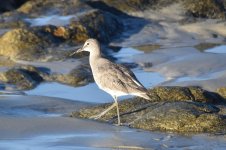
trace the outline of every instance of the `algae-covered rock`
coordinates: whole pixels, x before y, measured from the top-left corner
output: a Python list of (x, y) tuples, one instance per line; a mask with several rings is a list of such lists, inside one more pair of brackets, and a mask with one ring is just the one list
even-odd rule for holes
[(67, 74), (61, 74), (57, 73), (59, 74), (54, 73), (51, 75), (47, 77), (49, 78), (45, 80), (49, 81), (53, 81), (62, 83), (67, 84), (73, 86), (80, 86), (85, 85), (90, 82), (93, 82), (93, 78), (90, 67), (84, 66), (83, 65), (79, 66), (79, 67), (72, 70)]
[(0, 39), (0, 54), (12, 58), (37, 58), (44, 53), (43, 49), (43, 45), (44, 45), (47, 43), (44, 41), (34, 33), (34, 32), (27, 29), (15, 29), (10, 31), (9, 31), (3, 35)]
[(16, 85), (17, 89), (22, 90), (32, 89), (33, 88), (41, 82), (43, 81), (43, 79), (40, 75), (38, 70), (35, 68), (31, 66), (29, 66), (25, 67), (13, 68), (5, 72), (1, 73), (0, 74), (0, 81), (4, 83)]
[(113, 0), (106, 0), (102, 1), (104, 2), (108, 5), (115, 8), (120, 10), (121, 11), (126, 12), (130, 12), (134, 11), (143, 10), (146, 8), (148, 7), (146, 6), (153, 4), (153, 0), (126, 0), (122, 1), (118, 0), (111, 1)]
[(217, 89), (216, 92), (223, 97), (226, 98), (226, 87), (221, 87)]
[(27, 1), (29, 0), (4, 0), (6, 1), (1, 1), (0, 9), (0, 13), (13, 10), (17, 8)]
[(218, 19), (225, 19), (225, 10), (222, 1), (216, 0), (185, 0), (183, 3), (184, 6), (187, 11), (187, 13), (195, 17), (209, 18)]
[[(208, 98), (204, 97), (202, 89), (195, 87), (180, 88), (178, 87), (160, 87), (149, 91), (152, 98), (152, 101), (145, 100), (141, 98), (136, 98), (125, 100), (119, 102), (119, 106), (121, 117), (121, 122), (132, 127), (137, 128), (148, 130), (175, 131), (174, 132), (226, 132), (226, 118), (222, 113), (221, 109), (226, 107), (225, 105), (220, 105), (223, 107), (220, 109), (212, 104), (204, 103), (209, 101), (207, 99), (216, 98), (210, 91)], [(102, 104), (83, 109), (79, 111), (72, 112), (71, 117), (89, 118), (94, 115), (100, 113), (110, 106), (111, 102), (107, 104)], [(104, 122), (117, 123), (117, 116), (116, 109), (113, 109), (98, 120)], [(153, 100), (155, 97), (157, 100), (154, 103)], [(205, 91), (207, 93), (209, 92)]]
[(212, 93), (202, 89), (203, 88), (197, 87), (188, 87), (170, 86), (159, 86), (161, 87), (156, 87), (152, 89), (149, 90), (149, 93), (152, 98), (153, 101), (166, 101), (164, 100), (171, 101), (169, 100), (176, 101), (182, 101), (191, 100), (199, 102), (216, 103), (218, 103), (222, 101), (222, 97), (215, 93)]
[(94, 10), (88, 12), (81, 16), (77, 19), (72, 21), (69, 26), (59, 26), (59, 27), (51, 25), (30, 27), (20, 28), (10, 30), (4, 34), (0, 38), (0, 55), (7, 56), (12, 59), (31, 60), (47, 60), (50, 56), (54, 56), (58, 53), (62, 53), (62, 55), (58, 55), (57, 58), (60, 56), (64, 57), (63, 53), (66, 53), (60, 50), (56, 51), (56, 47), (67, 45), (71, 46), (72, 45), (76, 45), (84, 41), (90, 37), (94, 37), (103, 42), (109, 42), (113, 37), (115, 35), (119, 34), (123, 27), (119, 20), (113, 15), (109, 13), (103, 12), (98, 10)]
[(185, 102), (175, 102), (171, 103), (160, 103), (151, 107), (149, 107), (142, 112), (138, 113), (135, 117), (136, 117), (133, 121), (129, 123), (131, 127), (139, 128), (147, 130), (155, 130), (183, 132), (221, 132), (226, 131), (226, 119), (222, 116), (217, 113), (219, 110), (218, 108), (212, 105), (202, 104), (203, 103)]
[(85, 4), (83, 0), (68, 0), (64, 1), (48, 0), (30, 0), (25, 3), (19, 8), (18, 7), (17, 11), (23, 13), (28, 14), (34, 17), (48, 15), (50, 11), (51, 12), (53, 11), (58, 15), (63, 15), (74, 14), (77, 12), (81, 11), (81, 9), (88, 9), (89, 7)]
[(114, 15), (110, 13), (98, 10), (91, 10), (83, 15), (79, 16), (79, 19), (75, 21), (72, 21), (70, 25), (70, 28), (74, 29), (75, 33), (74, 31), (72, 38), (76, 39), (75, 40), (84, 42), (88, 37), (91, 37), (96, 38), (102, 42), (109, 42), (113, 37), (113, 36), (118, 34), (122, 31), (123, 27), (123, 26), (120, 20)]
[[(220, 109), (213, 105), (196, 102), (150, 102), (146, 101), (146, 102), (135, 99), (128, 101), (123, 101), (119, 103), (119, 107), (121, 116), (121, 122), (132, 127), (137, 128), (148, 130), (175, 131), (173, 132), (221, 132), (226, 131), (226, 118), (218, 113)], [(88, 118), (103, 111), (111, 104), (103, 104), (98, 106), (83, 109), (79, 112), (73, 112), (70, 116), (75, 117)], [(117, 117), (116, 110), (112, 110), (101, 118), (99, 120), (104, 122), (117, 123)]]

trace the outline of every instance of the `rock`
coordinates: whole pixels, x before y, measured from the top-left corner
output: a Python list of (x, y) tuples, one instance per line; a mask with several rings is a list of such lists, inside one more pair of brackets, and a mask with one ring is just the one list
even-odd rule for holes
[[(210, 104), (206, 104), (197, 102), (150, 102), (142, 100), (134, 99), (132, 100), (126, 100), (119, 103), (119, 107), (121, 116), (121, 122), (131, 127), (149, 130), (171, 131), (178, 132), (222, 132), (226, 130), (226, 119), (222, 115), (218, 114), (219, 110), (220, 109)], [(79, 112), (72, 112), (71, 116), (73, 117), (88, 118), (95, 114), (97, 114), (101, 112), (105, 109), (111, 105), (109, 104), (104, 104), (97, 106), (83, 109)], [(112, 110), (106, 114), (106, 115), (99, 119), (101, 121), (113, 123), (117, 123), (117, 117), (116, 110)]]
[(102, 9), (107, 9), (105, 8), (109, 7), (108, 11), (112, 12), (113, 13), (119, 14), (120, 12), (117, 12), (117, 10), (121, 11), (121, 12), (128, 13), (136, 11), (140, 11), (144, 10), (150, 6), (152, 3), (153, 5), (153, 0), (122, 0), (124, 1), (117, 0), (111, 1), (113, 0), (106, 0), (100, 1), (100, 0), (98, 1), (89, 1), (88, 4), (92, 6), (97, 8), (98, 6), (96, 5), (99, 5), (99, 8)]
[(73, 86), (79, 86), (86, 85), (86, 84), (94, 81), (93, 78), (90, 67), (84, 66), (82, 65), (77, 68), (73, 69), (69, 74), (52, 74), (45, 80), (50, 81), (58, 82), (66, 84)]
[(226, 98), (226, 87), (221, 87), (217, 89), (216, 92), (223, 97)]
[(25, 67), (13, 68), (5, 72), (1, 73), (0, 74), (0, 81), (5, 83), (7, 84), (11, 84), (16, 85), (17, 89), (20, 90), (26, 90), (34, 88), (37, 85), (41, 82), (43, 81), (43, 79), (40, 75), (38, 69), (31, 66), (27, 66)]
[(144, 52), (151, 52), (156, 50), (160, 48), (162, 46), (158, 44), (146, 44), (148, 45), (144, 45), (134, 46), (134, 48)]
[(220, 44), (216, 43), (199, 43), (199, 44), (194, 46), (194, 47), (202, 52), (206, 50), (207, 49), (213, 48), (217, 46), (220, 46)]
[(178, 132), (214, 132), (212, 133), (226, 131), (226, 119), (222, 116), (217, 113), (219, 110), (218, 108), (211, 105), (204, 104), (191, 102), (175, 102), (171, 103), (159, 103), (153, 107), (150, 107), (143, 111), (135, 115), (129, 116), (134, 118), (131, 123), (130, 121), (129, 123), (131, 127), (139, 128), (147, 130), (175, 131)]
[(0, 13), (13, 10), (17, 8), (27, 1), (28, 0), (9, 0), (5, 1), (1, 1), (0, 9)]
[(0, 54), (11, 58), (18, 59), (26, 59), (30, 60), (39, 58), (44, 52), (43, 49), (43, 45), (46, 45), (46, 42), (44, 41), (39, 37), (32, 31), (28, 29), (15, 29), (5, 33), (0, 39)]
[(16, 65), (16, 63), (8, 58), (9, 57), (0, 56), (0, 67), (12, 67)]
[(45, 16), (49, 15), (50, 12), (55, 12), (55, 15), (68, 15), (73, 14), (89, 9), (88, 5), (87, 5), (81, 0), (66, 0), (62, 1), (48, 0), (29, 0), (21, 6), (21, 7), (17, 9), (17, 11), (26, 14), (28, 14), (33, 17), (41, 16)]
[(203, 18), (220, 19), (225, 19), (225, 9), (223, 3), (223, 1), (215, 0), (198, 0), (200, 1), (192, 0), (184, 0), (183, 4), (186, 10), (187, 10), (187, 14), (188, 14), (194, 17)]
[(12, 59), (29, 60), (41, 60), (43, 61), (55, 59), (64, 59), (66, 52), (61, 50), (56, 51), (57, 47), (62, 47), (76, 45), (80, 43), (85, 41), (88, 37), (94, 37), (100, 40), (100, 42), (108, 42), (123, 29), (123, 26), (117, 18), (113, 15), (109, 13), (103, 12), (98, 10), (94, 10), (86, 13), (80, 16), (76, 21), (72, 21), (69, 26), (60, 26), (58, 27), (50, 25), (46, 26), (29, 27), (21, 28), (14, 29), (7, 32), (0, 37), (0, 55), (7, 56)]
[(169, 100), (176, 101), (183, 101), (190, 100), (199, 102), (212, 103), (220, 103), (223, 101), (222, 97), (215, 93), (212, 93), (202, 89), (199, 87), (188, 87), (170, 86), (162, 86), (164, 87), (159, 86), (161, 87), (156, 87), (152, 89), (149, 90), (150, 96), (151, 96), (153, 101), (166, 101), (164, 100), (171, 101)]
[(106, 43), (113, 39), (114, 36), (119, 34), (123, 29), (123, 25), (119, 19), (114, 15), (110, 13), (101, 11), (99, 10), (92, 10), (80, 16), (79, 17), (78, 21), (72, 21), (70, 25), (70, 28), (74, 30), (74, 32), (72, 38), (76, 40), (76, 41), (80, 41), (83, 42), (89, 37), (97, 38), (100, 42), (104, 42)]
[(21, 20), (15, 20), (17, 19), (10, 21), (6, 21), (3, 19), (0, 20), (1, 21), (0, 24), (0, 28), (7, 29), (15, 28), (19, 28), (28, 27), (28, 23), (25, 22)]
[[(216, 97), (211, 94), (211, 91), (209, 96), (205, 97), (207, 95), (203, 94), (209, 91), (205, 91), (197, 87), (157, 87), (150, 91), (150, 96), (152, 96), (152, 101), (148, 101), (137, 97), (132, 99), (124, 100), (119, 102), (119, 106), (121, 117), (121, 121), (122, 123), (131, 127), (149, 130), (173, 131), (176, 132), (226, 132), (226, 119), (222, 113), (226, 105), (221, 105), (222, 108), (220, 109), (212, 104), (204, 102), (208, 102), (208, 98), (210, 103)], [(89, 118), (94, 115), (100, 113), (110, 106), (112, 103), (102, 104), (94, 106), (77, 111), (71, 113), (71, 117)], [(101, 118), (97, 120), (112, 123), (117, 123), (117, 116), (116, 109), (113, 109)], [(156, 98), (156, 102), (153, 101), (154, 96)], [(213, 96), (211, 99), (210, 96)]]

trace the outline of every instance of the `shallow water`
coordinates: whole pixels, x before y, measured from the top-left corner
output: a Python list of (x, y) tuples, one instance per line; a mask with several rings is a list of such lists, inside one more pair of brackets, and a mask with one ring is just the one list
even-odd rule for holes
[(51, 15), (53, 16), (45, 16), (37, 18), (30, 19), (26, 19), (24, 20), (32, 25), (30, 26), (36, 26), (51, 25), (60, 26), (64, 26), (69, 24), (71, 19), (73, 18), (77, 18), (76, 17), (75, 15), (61, 16), (55, 15)]
[(216, 46), (216, 47), (205, 50), (205, 52), (214, 53), (225, 54), (226, 52), (226, 45), (219, 45), (221, 46)]
[[(62, 98), (73, 100), (77, 100), (87, 102), (101, 103), (112, 102), (112, 98), (110, 95), (103, 91), (99, 89), (97, 85), (94, 83), (90, 83), (87, 85), (79, 87), (74, 87), (67, 85), (59, 83), (53, 82), (45, 83), (43, 83), (34, 89), (25, 92), (26, 94), (31, 95), (37, 95)], [(165, 81), (165, 78), (160, 74), (156, 72), (146, 72), (144, 71), (140, 68), (134, 68), (132, 70), (137, 78), (145, 87), (150, 88), (155, 86)], [(143, 52), (130, 47), (128, 48), (123, 48), (118, 52), (113, 52), (112, 55), (117, 59), (117, 63), (134, 63), (133, 59), (137, 56), (137, 55), (145, 53)], [(73, 63), (75, 67), (76, 66), (81, 62), (71, 61), (73, 60), (65, 62), (63, 63), (68, 66), (68, 63)], [(122, 96), (124, 97), (119, 97), (119, 101), (120, 100), (131, 97), (132, 96)], [(62, 63), (58, 66), (62, 66), (63, 62), (59, 62)], [(51, 61), (51, 66), (53, 66), (53, 63)], [(56, 68), (58, 68), (57, 72), (60, 72), (58, 67)], [(65, 69), (65, 66), (63, 66), (63, 69)], [(41, 66), (40, 62), (38, 65)]]
[[(0, 149), (17, 149), (19, 150), (32, 148), (33, 149), (55, 149), (59, 150), (64, 149), (93, 149), (91, 150), (100, 149), (151, 149), (170, 149), (174, 150), (185, 149), (203, 149), (203, 148), (223, 150), (226, 145), (224, 136), (209, 136), (204, 134), (200, 135), (191, 136), (179, 135), (171, 133), (149, 132), (140, 130), (132, 129), (125, 127), (119, 127), (101, 123), (86, 120), (74, 119), (62, 117), (53, 117), (49, 118), (22, 118), (20, 122), (16, 119), (10, 123), (17, 123), (17, 130), (16, 128), (11, 131), (6, 131), (10, 133), (14, 132), (14, 136), (10, 136), (0, 135)], [(1, 118), (6, 122), (9, 122), (9, 120)], [(15, 124), (12, 127), (16, 126)], [(45, 126), (45, 129), (42, 127)]]
[[(54, 83), (44, 83), (35, 88), (35, 89), (24, 92), (29, 95), (37, 95), (62, 98), (73, 100), (77, 100), (87, 102), (101, 103), (112, 102), (112, 98), (110, 95), (103, 91), (99, 89), (97, 85), (95, 83), (91, 83), (87, 85), (79, 87), (73, 87), (59, 83), (58, 83), (52, 82)], [(144, 84), (144, 86), (148, 87), (152, 87), (164, 81), (165, 79), (160, 74), (151, 72), (144, 72), (136, 69), (134, 72), (140, 82)], [(127, 96), (123, 96), (125, 97), (121, 97), (118, 99), (124, 99), (129, 97)]]

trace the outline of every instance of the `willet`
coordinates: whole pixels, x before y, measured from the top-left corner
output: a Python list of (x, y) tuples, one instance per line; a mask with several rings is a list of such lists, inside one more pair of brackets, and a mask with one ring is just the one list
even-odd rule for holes
[(108, 108), (101, 113), (97, 115), (90, 117), (93, 119), (97, 119), (101, 117), (107, 113), (109, 111), (115, 107), (117, 108), (118, 124), (118, 125), (122, 124), (120, 122), (120, 116), (117, 98), (120, 96), (127, 95), (132, 95), (141, 97), (146, 99), (150, 99), (147, 93), (147, 91), (145, 87), (139, 82), (133, 72), (131, 71), (127, 68), (121, 65), (117, 64), (116, 64), (105, 58), (101, 56), (101, 51), (99, 43), (96, 39), (88, 39), (83, 46), (83, 47), (74, 52), (72, 55), (76, 53), (84, 51), (88, 51), (90, 53), (89, 57), (89, 61), (93, 75), (95, 81), (99, 88), (110, 94), (113, 98), (115, 102)]

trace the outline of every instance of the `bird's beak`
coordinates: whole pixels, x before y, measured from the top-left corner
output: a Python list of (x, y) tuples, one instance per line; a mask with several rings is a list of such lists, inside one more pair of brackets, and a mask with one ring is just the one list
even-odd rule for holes
[(79, 49), (70, 54), (69, 56), (73, 56), (75, 54), (83, 51), (83, 48), (79, 48)]

